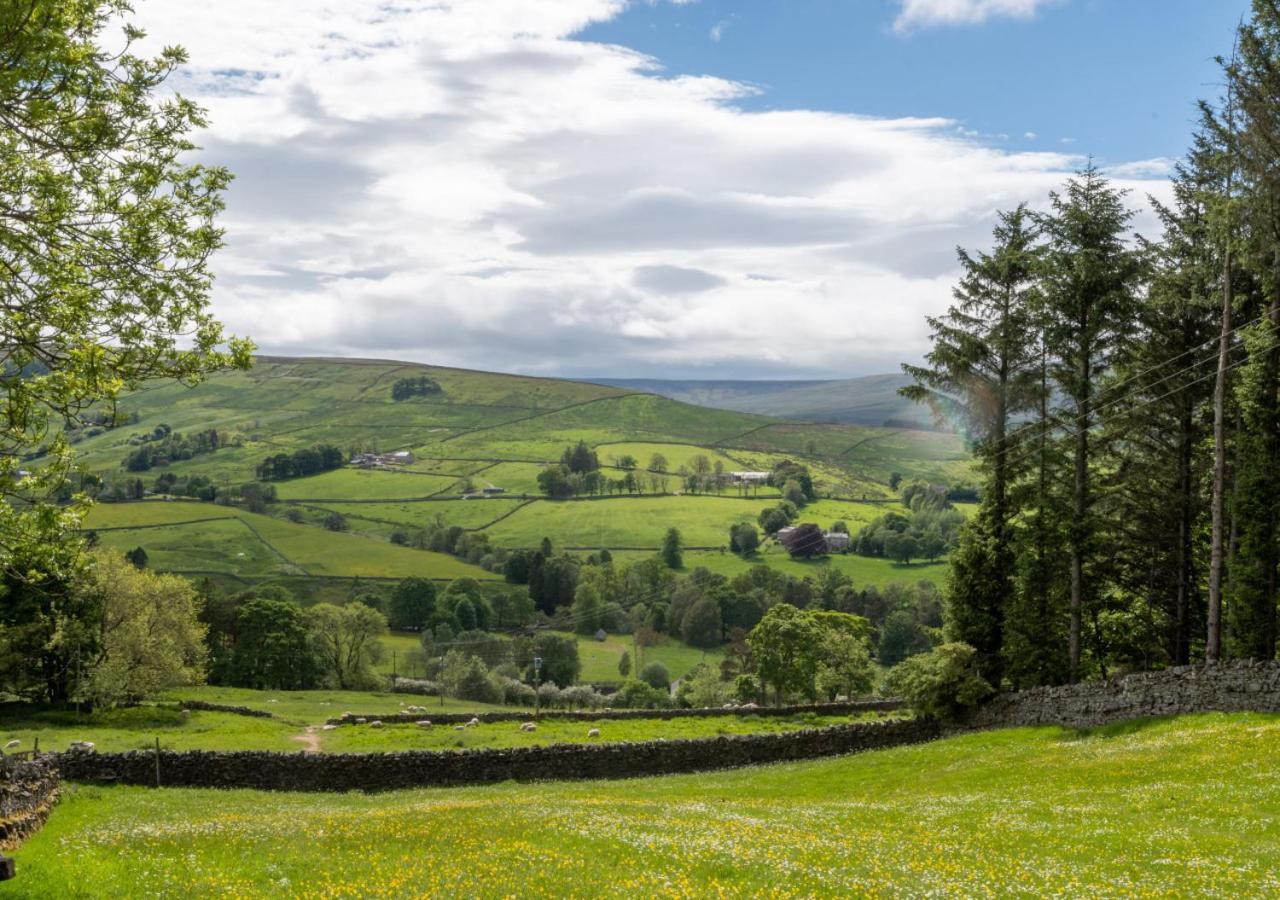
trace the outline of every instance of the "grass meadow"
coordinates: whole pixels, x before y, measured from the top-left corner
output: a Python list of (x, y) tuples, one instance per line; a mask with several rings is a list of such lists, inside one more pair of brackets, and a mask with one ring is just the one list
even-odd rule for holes
[(1211, 714), (1079, 732), (1047, 727), (972, 734), (915, 746), (818, 761), (703, 774), (610, 782), (552, 783), (343, 795), (69, 786), (46, 827), (16, 853), (19, 877), (9, 888), (10, 895), (37, 898), (159, 897), (652, 896), (1275, 896), (1280, 890), (1280, 796), (1274, 761), (1280, 753), (1280, 716)]

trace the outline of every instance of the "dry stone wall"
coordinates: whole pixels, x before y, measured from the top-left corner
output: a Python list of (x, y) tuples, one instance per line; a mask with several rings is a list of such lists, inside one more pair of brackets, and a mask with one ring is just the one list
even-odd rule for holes
[[(188, 751), (159, 753), (160, 784), (171, 787), (205, 787), (308, 791), (375, 791), (434, 786), (450, 786), (496, 782), (620, 778), (680, 773), (831, 756), (925, 741), (936, 737), (940, 731), (934, 723), (910, 720), (894, 720), (774, 734), (740, 735), (701, 739), (598, 744), (561, 744), (528, 748), (350, 754)], [(60, 755), (61, 775), (69, 780), (145, 785), (156, 784), (156, 755), (147, 751), (112, 754), (70, 752)]]
[(1033, 689), (998, 695), (976, 712), (966, 725), (975, 729), (1050, 724), (1081, 728), (1100, 726), (1137, 718), (1215, 711), (1280, 712), (1280, 663), (1234, 661), (1207, 666), (1188, 666), (1134, 674), (1105, 681)]
[(42, 826), (58, 798), (59, 776), (56, 757), (42, 756), (33, 760), (16, 762), (0, 762), (0, 850), (12, 850)]

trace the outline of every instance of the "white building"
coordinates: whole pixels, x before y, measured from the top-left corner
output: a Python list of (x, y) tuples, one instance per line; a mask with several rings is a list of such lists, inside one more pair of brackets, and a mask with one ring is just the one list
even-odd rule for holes
[(767, 483), (769, 476), (768, 472), (739, 471), (729, 473), (734, 484), (762, 484)]
[(843, 552), (849, 549), (851, 539), (849, 534), (838, 532), (827, 532), (824, 535), (828, 552)]

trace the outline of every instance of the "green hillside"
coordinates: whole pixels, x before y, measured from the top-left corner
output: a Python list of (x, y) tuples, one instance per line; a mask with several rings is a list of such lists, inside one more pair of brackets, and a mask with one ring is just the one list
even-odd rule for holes
[(40, 897), (202, 896), (749, 896), (780, 893), (797, 896), (1274, 896), (1280, 888), (1276, 862), (1280, 798), (1274, 784), (1274, 758), (1280, 751), (1280, 723), (1275, 715), (1215, 714), (1119, 726), (1082, 733), (1050, 727), (972, 734), (932, 743), (819, 761), (696, 775), (573, 784), (544, 784), (339, 795), (70, 786), (46, 826), (17, 852), (18, 892)]
[(627, 390), (642, 391), (697, 405), (813, 422), (827, 422), (878, 426), (886, 423), (931, 428), (934, 422), (929, 411), (901, 397), (897, 390), (911, 382), (904, 374), (894, 373), (833, 380), (738, 380), (596, 379), (598, 383)]
[[(853, 528), (896, 506), (890, 476), (954, 483), (968, 477), (968, 459), (958, 437), (929, 432), (843, 425), (812, 425), (701, 407), (609, 386), (379, 361), (261, 358), (251, 371), (222, 374), (193, 389), (172, 383), (149, 386), (122, 399), (119, 427), (87, 429), (72, 433), (81, 462), (111, 487), (142, 479), (146, 502), (102, 502), (86, 523), (110, 547), (144, 547), (154, 568), (226, 576), (249, 582), (279, 578), (497, 578), (493, 573), (450, 556), (394, 545), (392, 535), (438, 522), (488, 534), (495, 547), (534, 548), (546, 537), (563, 549), (644, 553), (657, 549), (667, 528), (680, 528), (693, 563), (728, 572), (750, 564), (721, 554), (730, 525), (751, 520), (779, 499), (776, 489), (677, 496), (680, 470), (702, 455), (725, 471), (765, 469), (786, 458), (808, 466), (820, 498), (801, 518), (827, 526), (841, 518)], [(412, 463), (370, 470), (343, 468), (275, 483), (279, 501), (254, 514), (238, 506), (164, 498), (156, 479), (203, 477), (222, 492), (253, 480), (263, 459), (329, 443), (345, 453), (411, 451)], [(619, 477), (627, 457), (634, 458), (643, 493), (551, 501), (538, 492), (537, 473), (580, 439), (593, 447), (607, 475)], [(130, 473), (124, 461), (161, 425), (180, 436), (216, 430), (223, 440), (217, 449)], [(937, 577), (936, 573), (852, 556), (835, 562), (869, 584)], [(397, 401), (390, 395), (397, 380), (425, 375), (439, 385), (439, 392)], [(758, 561), (795, 569), (799, 565), (779, 552), (763, 554)], [(667, 459), (667, 480), (646, 470), (655, 453)], [(337, 513), (346, 530), (332, 531), (323, 526)]]

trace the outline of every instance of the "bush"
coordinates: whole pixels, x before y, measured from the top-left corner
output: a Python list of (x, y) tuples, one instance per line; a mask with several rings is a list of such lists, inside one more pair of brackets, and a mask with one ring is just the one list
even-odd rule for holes
[(441, 688), (438, 682), (420, 679), (398, 677), (391, 685), (392, 692), (424, 695), (439, 696)]
[(603, 696), (595, 692), (591, 687), (584, 685), (577, 685), (563, 689), (560, 693), (559, 701), (566, 709), (597, 709), (603, 706), (605, 701)]
[(531, 707), (535, 705), (536, 692), (533, 687), (513, 678), (503, 678), (499, 683), (502, 695), (502, 702), (508, 705)]
[(664, 690), (670, 687), (670, 677), (667, 668), (659, 662), (652, 662), (645, 666), (639, 675), (639, 680), (655, 689)]
[(732, 686), (722, 681), (717, 667), (701, 664), (682, 680), (676, 697), (682, 706), (697, 708), (722, 707), (731, 697)]
[(671, 705), (670, 697), (665, 691), (654, 688), (642, 681), (632, 680), (626, 682), (612, 697), (612, 705), (621, 708), (648, 709), (657, 709), (666, 708)]
[(887, 688), (908, 702), (917, 715), (928, 718), (949, 719), (961, 717), (973, 709), (995, 691), (980, 675), (977, 663), (977, 651), (972, 646), (962, 643), (949, 643), (941, 645), (930, 652), (910, 657), (890, 671), (886, 683)]
[(455, 649), (446, 654), (443, 669), (442, 678), (450, 695), (459, 699), (490, 703), (498, 703), (501, 697), (500, 689), (491, 678), (487, 667), (482, 660), (477, 657), (465, 654)]
[(758, 702), (761, 698), (761, 688), (758, 678), (751, 674), (742, 674), (737, 677), (733, 686), (733, 696), (740, 703)]

